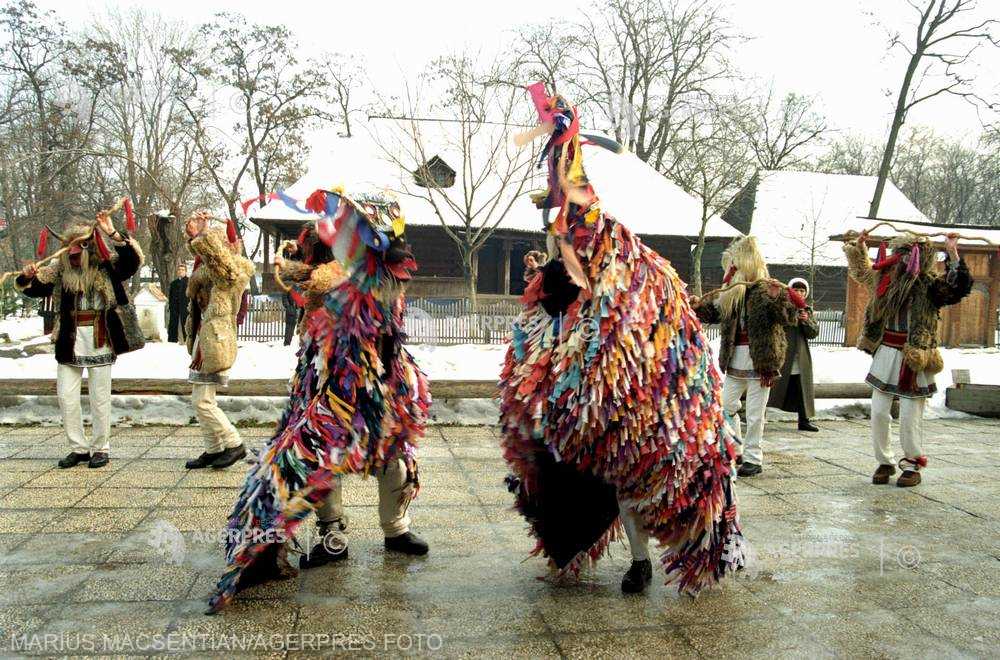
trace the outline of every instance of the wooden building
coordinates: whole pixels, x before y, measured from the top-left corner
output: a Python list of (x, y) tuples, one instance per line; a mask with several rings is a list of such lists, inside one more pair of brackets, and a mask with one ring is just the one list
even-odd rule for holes
[[(974, 280), (972, 292), (960, 303), (942, 309), (937, 341), (944, 347), (995, 347), (997, 338), (998, 312), (1000, 305), (1000, 253), (997, 248), (979, 242), (960, 240), (959, 253), (966, 262)], [(855, 345), (863, 326), (865, 309), (869, 301), (868, 289), (848, 277), (845, 282), (847, 295), (845, 311), (845, 345)], [(925, 233), (935, 233), (941, 231), (958, 231), (967, 235), (982, 236), (1000, 245), (1000, 229), (950, 225), (892, 222), (897, 227)], [(873, 256), (880, 241), (895, 235), (887, 228), (880, 228), (868, 243)], [(853, 228), (857, 231), (874, 225), (874, 221), (856, 220)], [(945, 247), (944, 238), (934, 238), (934, 247), (943, 253)], [(843, 241), (843, 234), (830, 237), (836, 241)], [(939, 260), (938, 268), (943, 270), (944, 262)]]
[[(451, 212), (448, 203), (431, 204), (427, 195), (450, 195), (461, 201), (472, 191), (464, 189), (475, 170), (477, 148), (460, 137), (461, 124), (454, 122), (420, 122), (422, 164), (413, 150), (407, 148), (411, 123), (372, 118), (349, 138), (332, 135), (314, 148), (304, 176), (285, 191), (289, 196), (303, 201), (314, 189), (343, 185), (348, 192), (389, 189), (398, 197), (406, 220), (407, 236), (420, 270), (407, 288), (411, 297), (458, 298), (467, 294), (459, 250), (442, 225), (442, 218), (453, 231), (466, 231), (460, 216)], [(631, 154), (614, 154), (595, 146), (585, 146), (584, 167), (605, 209), (671, 262), (685, 281), (690, 281), (691, 253), (701, 226), (701, 203)], [(486, 296), (519, 295), (523, 290), (523, 255), (531, 249), (544, 249), (541, 212), (529, 201), (526, 192), (544, 185), (543, 171), (535, 170), (530, 160), (522, 165), (535, 175), (513, 200), (515, 185), (499, 171), (494, 180), (477, 181), (475, 193), (498, 200), (500, 208), (510, 201), (510, 208), (478, 252), (477, 293)], [(296, 238), (304, 223), (313, 221), (315, 216), (296, 212), (277, 199), (250, 213), (250, 220), (262, 231), (264, 291), (275, 292), (270, 262), (280, 240)], [(705, 225), (708, 244), (726, 244), (738, 232), (715, 215)], [(442, 190), (429, 191), (426, 179), (433, 178)], [(501, 127), (492, 129), (505, 136), (514, 130)], [(508, 158), (528, 157), (511, 153)]]

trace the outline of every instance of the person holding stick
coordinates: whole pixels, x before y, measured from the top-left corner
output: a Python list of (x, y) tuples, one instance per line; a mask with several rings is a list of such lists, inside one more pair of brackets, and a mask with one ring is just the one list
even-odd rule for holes
[(862, 232), (855, 240), (844, 243), (850, 277), (869, 289), (870, 300), (866, 309), (863, 328), (857, 346), (874, 357), (866, 381), (872, 386), (871, 413), (871, 429), (874, 452), (878, 465), (872, 478), (873, 484), (886, 484), (897, 469), (890, 443), (890, 407), (895, 396), (900, 398), (900, 438), (904, 455), (897, 465), (902, 471), (895, 484), (900, 487), (910, 487), (921, 483), (920, 470), (928, 464), (922, 449), (922, 420), (925, 401), (936, 392), (934, 376), (944, 368), (943, 359), (937, 347), (937, 329), (941, 307), (959, 303), (971, 291), (973, 280), (957, 249), (958, 234), (948, 233), (946, 244), (948, 259), (943, 277), (935, 272), (935, 252), (928, 236), (905, 231), (881, 246), (875, 263), (870, 260), (867, 244), (868, 232)]
[(805, 302), (797, 293), (771, 278), (753, 235), (736, 238), (723, 254), (722, 264), (726, 274), (723, 288), (692, 300), (693, 310), (704, 323), (721, 323), (720, 367), (726, 374), (722, 395), (724, 409), (730, 417), (738, 439), (742, 437), (738, 413), (742, 396), (746, 395), (747, 430), (737, 475), (741, 477), (752, 477), (763, 471), (762, 442), (766, 407), (771, 386), (780, 374), (787, 350), (786, 326), (798, 324), (798, 311), (805, 308)]
[[(113, 225), (110, 215), (124, 205), (124, 199), (111, 209), (97, 214), (96, 222), (73, 220), (61, 235), (46, 227), (39, 238), (38, 257), (44, 257), (49, 234), (65, 246), (43, 262), (27, 264), (15, 280), (15, 286), (25, 296), (37, 298), (52, 297), (56, 318), (52, 334), (57, 364), (57, 398), (71, 452), (57, 462), (59, 468), (70, 468), (85, 462), (91, 469), (109, 464), (111, 412), (111, 369), (117, 355), (141, 346), (141, 341), (128, 336), (129, 330), (116, 310), (130, 303), (124, 283), (137, 272), (143, 261), (143, 254), (137, 242), (127, 233), (119, 232)], [(92, 419), (92, 434), (90, 440), (85, 439), (80, 398), (83, 371), (86, 370)]]

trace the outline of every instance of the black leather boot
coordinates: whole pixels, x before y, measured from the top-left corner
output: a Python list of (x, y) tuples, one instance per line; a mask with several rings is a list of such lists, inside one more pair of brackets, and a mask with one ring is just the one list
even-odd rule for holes
[(212, 469), (223, 469), (231, 466), (246, 456), (246, 446), (242, 443), (236, 447), (225, 449), (211, 464)]
[(623, 593), (630, 594), (642, 593), (651, 582), (652, 576), (651, 560), (648, 559), (639, 561), (633, 560), (631, 566), (622, 579), (621, 588)]
[(317, 528), (320, 538), (308, 553), (300, 557), (299, 565), (301, 569), (310, 569), (348, 558), (348, 541), (345, 533), (347, 526), (343, 519), (328, 522), (318, 521)]
[(210, 453), (204, 452), (196, 458), (186, 461), (185, 468), (190, 470), (195, 469), (202, 469), (211, 466), (214, 461), (222, 455), (222, 452)]
[(429, 551), (429, 547), (427, 543), (411, 532), (406, 532), (398, 536), (385, 538), (385, 548), (390, 551), (398, 552), (409, 555), (416, 556), (426, 555)]
[(57, 466), (62, 469), (73, 467), (81, 463), (87, 463), (90, 459), (90, 455), (85, 453), (84, 454), (73, 452), (58, 461)]

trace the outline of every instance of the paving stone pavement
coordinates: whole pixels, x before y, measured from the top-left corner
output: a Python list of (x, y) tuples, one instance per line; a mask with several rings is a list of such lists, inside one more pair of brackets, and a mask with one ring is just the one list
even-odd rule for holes
[[(385, 555), (377, 522), (374, 483), (353, 479), (344, 490), (351, 526), (350, 560), (246, 591), (220, 616), (204, 617), (205, 599), (221, 572), (220, 532), (243, 477), (243, 469), (185, 472), (182, 461), (201, 452), (197, 428), (126, 428), (115, 431), (109, 467), (56, 470), (53, 463), (68, 450), (57, 428), (0, 428), (0, 655), (147, 655), (160, 650), (199, 656), (432, 655), (447, 657), (756, 657), (960, 657), (996, 655), (1000, 646), (1000, 495), (995, 466), (1000, 464), (1000, 421), (926, 421), (926, 451), (930, 458), (924, 484), (912, 489), (870, 485), (871, 458), (865, 421), (827, 422), (819, 434), (803, 434), (780, 422), (767, 426), (765, 474), (738, 482), (742, 520), (756, 560), (740, 577), (693, 600), (656, 581), (646, 596), (622, 597), (618, 583), (629, 562), (627, 547), (618, 546), (576, 585), (554, 586), (542, 581), (544, 561), (527, 557), (532, 545), (501, 481), (506, 472), (494, 428), (432, 428), (421, 450), (422, 492), (411, 509), (415, 530), (432, 544), (429, 557), (411, 560)], [(263, 444), (269, 429), (244, 429), (249, 444)]]

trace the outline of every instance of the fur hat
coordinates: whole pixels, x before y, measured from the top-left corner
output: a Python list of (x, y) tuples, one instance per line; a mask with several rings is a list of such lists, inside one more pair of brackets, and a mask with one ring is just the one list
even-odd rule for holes
[(799, 277), (795, 277), (788, 281), (788, 288), (794, 288), (795, 286), (800, 284), (804, 286), (806, 294), (804, 294), (808, 297), (810, 290), (810, 286), (808, 281), (803, 278)]

